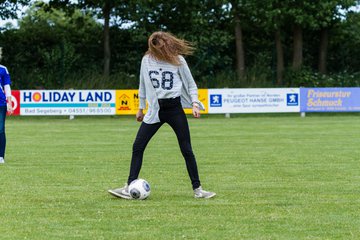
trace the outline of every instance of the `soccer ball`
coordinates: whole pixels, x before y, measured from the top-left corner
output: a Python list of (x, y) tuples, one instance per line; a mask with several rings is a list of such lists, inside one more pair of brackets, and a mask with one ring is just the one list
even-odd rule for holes
[(150, 194), (150, 186), (148, 182), (146, 180), (142, 179), (137, 179), (133, 181), (132, 181), (129, 186), (129, 192), (132, 198), (132, 199), (141, 200), (146, 199)]

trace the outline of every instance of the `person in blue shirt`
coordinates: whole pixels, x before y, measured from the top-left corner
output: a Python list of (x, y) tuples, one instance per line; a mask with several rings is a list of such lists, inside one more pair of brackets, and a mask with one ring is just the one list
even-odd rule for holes
[(5, 126), (5, 120), (7, 112), (12, 115), (13, 111), (11, 96), (11, 90), (10, 86), (11, 82), (9, 73), (6, 67), (2, 65), (0, 65), (0, 89), (1, 87), (0, 96), (0, 164), (3, 164), (5, 162), (4, 159), (6, 143)]

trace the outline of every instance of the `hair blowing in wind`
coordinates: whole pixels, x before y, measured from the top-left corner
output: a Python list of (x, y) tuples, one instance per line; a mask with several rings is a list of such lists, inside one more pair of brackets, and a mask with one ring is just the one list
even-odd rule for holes
[(176, 37), (170, 33), (166, 32), (155, 32), (148, 38), (148, 50), (146, 53), (158, 60), (167, 62), (176, 65), (181, 65), (178, 55), (191, 55), (195, 49), (191, 43), (185, 40)]

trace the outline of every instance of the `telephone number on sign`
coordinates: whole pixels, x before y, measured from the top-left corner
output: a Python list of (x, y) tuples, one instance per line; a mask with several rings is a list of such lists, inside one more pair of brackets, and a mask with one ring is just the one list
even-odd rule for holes
[(68, 114), (111, 114), (113, 112), (112, 109), (113, 108), (68, 108), (67, 110)]

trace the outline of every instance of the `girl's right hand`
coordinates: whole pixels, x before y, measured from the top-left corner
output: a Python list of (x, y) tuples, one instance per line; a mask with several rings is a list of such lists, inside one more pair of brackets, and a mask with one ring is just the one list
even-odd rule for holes
[(136, 119), (138, 122), (142, 122), (144, 117), (144, 115), (142, 109), (138, 109), (140, 110), (136, 113)]

